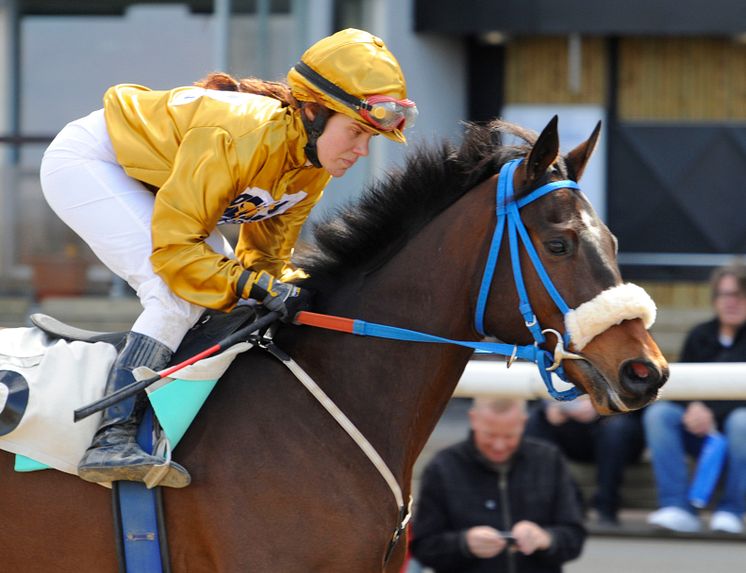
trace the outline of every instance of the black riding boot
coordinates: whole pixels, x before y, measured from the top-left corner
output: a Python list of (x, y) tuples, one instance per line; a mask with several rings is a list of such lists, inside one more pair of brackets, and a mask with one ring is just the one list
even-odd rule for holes
[[(136, 442), (137, 429), (147, 406), (147, 397), (144, 391), (117, 403), (105, 410), (99, 427), (90, 446), (78, 465), (78, 474), (84, 480), (97, 483), (102, 483), (120, 480), (143, 481), (151, 469), (165, 462), (162, 458), (145, 453)], [(110, 373), (106, 387), (107, 395), (134, 382), (133, 369), (140, 366), (146, 366), (154, 370), (160, 370), (166, 366), (172, 354), (169, 348), (154, 339), (140, 333), (130, 332), (127, 337), (125, 346), (118, 356)], [(172, 461), (166, 474), (158, 485), (172, 487), (185, 487), (192, 481), (186, 469)]]

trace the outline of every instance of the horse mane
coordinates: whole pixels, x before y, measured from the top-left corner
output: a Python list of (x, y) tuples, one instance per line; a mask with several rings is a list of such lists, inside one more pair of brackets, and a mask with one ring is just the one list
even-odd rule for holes
[[(314, 243), (299, 251), (294, 262), (312, 277), (304, 281), (304, 286), (320, 291), (326, 290), (329, 282), (336, 282), (344, 276), (369, 273), (388, 260), (430, 221), (469, 191), (496, 173), (505, 162), (523, 155), (529, 145), (534, 143), (537, 136), (535, 132), (501, 120), (497, 120), (485, 125), (467, 123), (463, 138), (459, 147), (444, 139), (440, 143), (421, 146), (407, 156), (404, 167), (390, 172), (382, 179), (367, 186), (359, 198), (337, 209), (329, 216), (313, 226)], [(505, 145), (502, 138), (506, 133), (526, 142), (518, 145)]]

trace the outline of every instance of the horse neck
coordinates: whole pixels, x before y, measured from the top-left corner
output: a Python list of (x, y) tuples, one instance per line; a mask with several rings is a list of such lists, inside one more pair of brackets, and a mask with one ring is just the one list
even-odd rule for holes
[[(333, 398), (373, 444), (405, 484), (410, 482), (412, 466), (444, 410), (472, 353), (470, 349), (452, 345), (392, 341), (363, 337), (314, 332), (304, 335), (304, 353), (314, 356), (313, 362), (318, 362), (319, 353), (331, 357), (323, 360), (325, 381)], [(478, 286), (471, 285), (480, 278), (491, 232), (494, 227), (494, 203), (484, 196), (491, 190), (482, 188), (471, 191), (432, 221), (384, 266), (363, 280), (341, 286), (323, 312), (416, 330), (458, 340), (476, 340), (472, 316)]]

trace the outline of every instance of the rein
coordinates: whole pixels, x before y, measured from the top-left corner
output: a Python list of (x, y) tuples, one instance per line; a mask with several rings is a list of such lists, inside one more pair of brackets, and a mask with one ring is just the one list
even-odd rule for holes
[[(519, 298), (519, 310), (535, 341), (533, 345), (513, 345), (496, 342), (478, 342), (455, 340), (407, 329), (342, 317), (304, 311), (297, 312), (293, 323), (359, 335), (398, 340), (460, 345), (481, 352), (508, 356), (508, 367), (518, 358), (535, 362), (550, 395), (557, 400), (572, 400), (580, 394), (576, 387), (561, 392), (555, 389), (551, 379), (552, 371), (566, 380), (561, 364), (563, 359), (583, 359), (583, 357), (563, 350), (571, 338), (552, 329), (541, 329), (530, 303), (521, 272), (518, 245), (519, 236), (542, 283), (563, 315), (567, 315), (570, 310), (548, 276), (529, 237), (520, 215), (521, 207), (555, 190), (562, 188), (580, 189), (577, 183), (569, 180), (556, 181), (540, 187), (518, 201), (512, 201), (514, 172), (521, 159), (507, 162), (500, 170), (497, 189), (497, 223), (484, 271), (476, 308), (475, 325), (478, 332), (484, 336), (483, 322), (489, 290), (493, 279), (503, 235), (507, 224), (514, 279)], [(409, 520), (411, 513), (411, 496), (408, 504), (404, 503), (401, 487), (389, 468), (376, 450), (303, 369), (269, 340), (265, 339), (258, 344), (280, 360), (315, 397), (358, 445), (377, 469), (391, 490), (399, 509), (399, 521), (385, 553), (384, 564), (388, 561)], [(545, 333), (553, 333), (557, 339), (553, 355), (541, 347), (546, 341)]]
[[(536, 363), (549, 395), (554, 399), (563, 401), (575, 399), (581, 392), (575, 387), (562, 391), (556, 389), (552, 381), (552, 373), (556, 374), (564, 381), (568, 381), (560, 362), (565, 359), (585, 359), (579, 355), (564, 350), (571, 338), (552, 329), (542, 329), (532, 309), (523, 279), (519, 255), (519, 239), (523, 244), (542, 283), (556, 305), (563, 315), (567, 315), (570, 310), (547, 274), (525, 228), (520, 215), (520, 208), (549, 193), (562, 188), (579, 189), (578, 183), (570, 180), (555, 181), (539, 187), (517, 201), (513, 200), (513, 176), (521, 158), (506, 163), (501, 169), (498, 177), (496, 209), (497, 223), (486, 262), (475, 314), (475, 326), (477, 331), (484, 336), (484, 317), (489, 290), (493, 279), (503, 236), (507, 227), (514, 281), (519, 298), (519, 308), (526, 326), (534, 338), (534, 345), (514, 345), (496, 342), (478, 342), (455, 340), (407, 329), (342, 317), (302, 311), (295, 316), (294, 323), (365, 336), (407, 341), (453, 344), (470, 348), (482, 353), (502, 355), (508, 357), (508, 367), (518, 358)], [(557, 339), (553, 354), (541, 347), (546, 341), (546, 333), (552, 333)]]

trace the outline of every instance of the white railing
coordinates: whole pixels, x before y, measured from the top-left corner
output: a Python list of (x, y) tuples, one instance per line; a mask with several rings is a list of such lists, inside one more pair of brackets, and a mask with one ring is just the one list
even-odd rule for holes
[[(671, 363), (670, 368), (670, 379), (661, 390), (660, 395), (661, 399), (682, 400), (709, 399), (711, 400), (746, 399), (746, 363)], [(507, 370), (504, 361), (478, 360), (471, 360), (468, 365), (454, 393), (455, 397), (473, 397), (483, 395), (497, 395), (507, 397), (519, 397), (530, 399), (549, 397), (543, 382), (535, 365), (527, 363), (515, 363)], [(571, 387), (555, 377), (557, 389), (562, 390)]]

